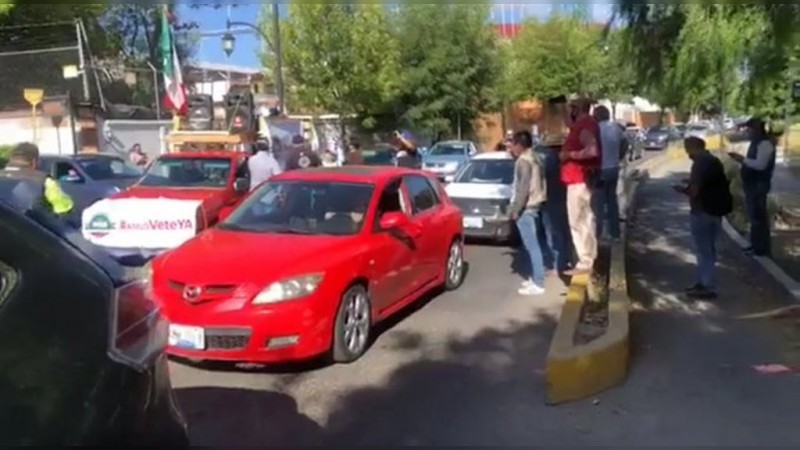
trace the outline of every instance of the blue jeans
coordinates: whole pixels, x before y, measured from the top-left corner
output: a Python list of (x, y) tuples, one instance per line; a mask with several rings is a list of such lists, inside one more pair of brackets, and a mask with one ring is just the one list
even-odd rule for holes
[(566, 199), (550, 199), (543, 205), (539, 219), (539, 225), (541, 232), (541, 246), (543, 254), (544, 263), (547, 269), (552, 270), (556, 270), (560, 273), (567, 271), (572, 263), (572, 257), (571, 238), (567, 215), (566, 203)]
[(520, 274), (527, 279), (531, 279), (538, 287), (544, 287), (545, 277), (545, 270), (542, 252), (539, 243), (538, 237), (537, 220), (540, 214), (538, 210), (534, 209), (526, 209), (520, 217), (516, 221), (516, 223), (522, 243), (527, 253), (530, 264), (530, 272)]
[(690, 226), (695, 248), (695, 252), (697, 260), (697, 283), (709, 290), (716, 289), (715, 269), (717, 260), (716, 242), (721, 229), (721, 217), (715, 216), (702, 212), (692, 212), (690, 219)]
[(620, 228), (619, 205), (617, 191), (619, 176), (619, 168), (613, 169), (603, 169), (601, 173), (599, 183), (594, 192), (592, 200), (596, 218), (596, 232), (598, 238), (602, 237), (606, 219), (608, 222), (609, 235), (616, 240), (621, 236)]
[(750, 242), (752, 247), (753, 253), (759, 256), (769, 256), (771, 251), (771, 240), (770, 223), (768, 209), (768, 196), (770, 189), (770, 183), (764, 182), (753, 182), (751, 183), (744, 183), (743, 188), (745, 196), (745, 205), (750, 224)]

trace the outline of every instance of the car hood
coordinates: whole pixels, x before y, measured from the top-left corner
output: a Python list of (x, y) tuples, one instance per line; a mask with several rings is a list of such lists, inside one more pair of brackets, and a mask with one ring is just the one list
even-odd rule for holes
[(196, 200), (204, 203), (209, 200), (224, 195), (224, 191), (220, 189), (205, 189), (201, 188), (195, 189), (168, 188), (133, 186), (125, 191), (114, 195), (111, 199), (132, 198), (150, 199), (163, 198), (181, 200)]
[(91, 182), (96, 186), (100, 187), (104, 189), (109, 190), (116, 188), (122, 191), (125, 190), (134, 184), (139, 179), (135, 178), (131, 178), (129, 179), (122, 179), (102, 180), (98, 180)]
[(468, 158), (464, 155), (428, 155), (423, 158), (423, 163), (460, 163), (466, 160)]
[(212, 228), (190, 240), (180, 247), (161, 256), (154, 265), (157, 279), (162, 280), (161, 276), (185, 284), (208, 285), (242, 285), (248, 283), (263, 285), (283, 278), (321, 272), (354, 254), (359, 249), (352, 237), (293, 235), (269, 233), (256, 233), (233, 231)]
[(511, 185), (499, 184), (467, 183), (451, 183), (446, 186), (446, 193), (452, 198), (504, 200), (505, 199), (510, 199), (512, 195), (512, 189)]

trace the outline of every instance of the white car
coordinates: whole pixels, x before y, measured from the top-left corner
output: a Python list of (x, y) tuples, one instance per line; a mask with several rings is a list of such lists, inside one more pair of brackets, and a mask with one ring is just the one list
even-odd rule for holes
[(464, 232), (467, 237), (478, 238), (486, 238), (499, 241), (508, 241), (514, 237), (514, 225), (507, 214), (511, 197), (515, 163), (510, 154), (504, 151), (495, 151), (476, 155), (456, 173), (452, 182), (445, 187), (447, 194), (462, 211), (464, 223)]

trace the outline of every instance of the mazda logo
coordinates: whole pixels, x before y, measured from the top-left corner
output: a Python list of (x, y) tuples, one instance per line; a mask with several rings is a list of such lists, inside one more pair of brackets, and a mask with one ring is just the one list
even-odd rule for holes
[(198, 286), (186, 286), (183, 290), (183, 298), (188, 301), (193, 301), (199, 298), (203, 291), (202, 287)]

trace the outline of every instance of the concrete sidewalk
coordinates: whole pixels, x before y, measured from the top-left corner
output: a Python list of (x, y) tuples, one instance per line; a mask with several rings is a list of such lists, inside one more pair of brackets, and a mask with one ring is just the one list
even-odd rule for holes
[[(673, 161), (665, 166), (640, 188), (637, 201), (637, 213), (629, 234), (628, 267), (632, 298), (637, 302), (631, 315), (633, 363), (627, 383), (602, 397), (603, 428), (591, 427), (595, 445), (799, 445), (800, 435), (796, 429), (800, 416), (800, 378), (796, 375), (764, 375), (755, 370), (754, 366), (769, 364), (795, 365), (790, 343), (797, 335), (796, 324), (769, 319), (739, 320), (740, 316), (785, 306), (788, 296), (725, 236), (720, 236), (719, 300), (712, 302), (692, 302), (681, 297), (683, 289), (694, 283), (694, 260), (688, 226), (688, 202), (669, 187), (687, 176), (689, 161)], [(609, 419), (608, 412), (617, 417)]]

